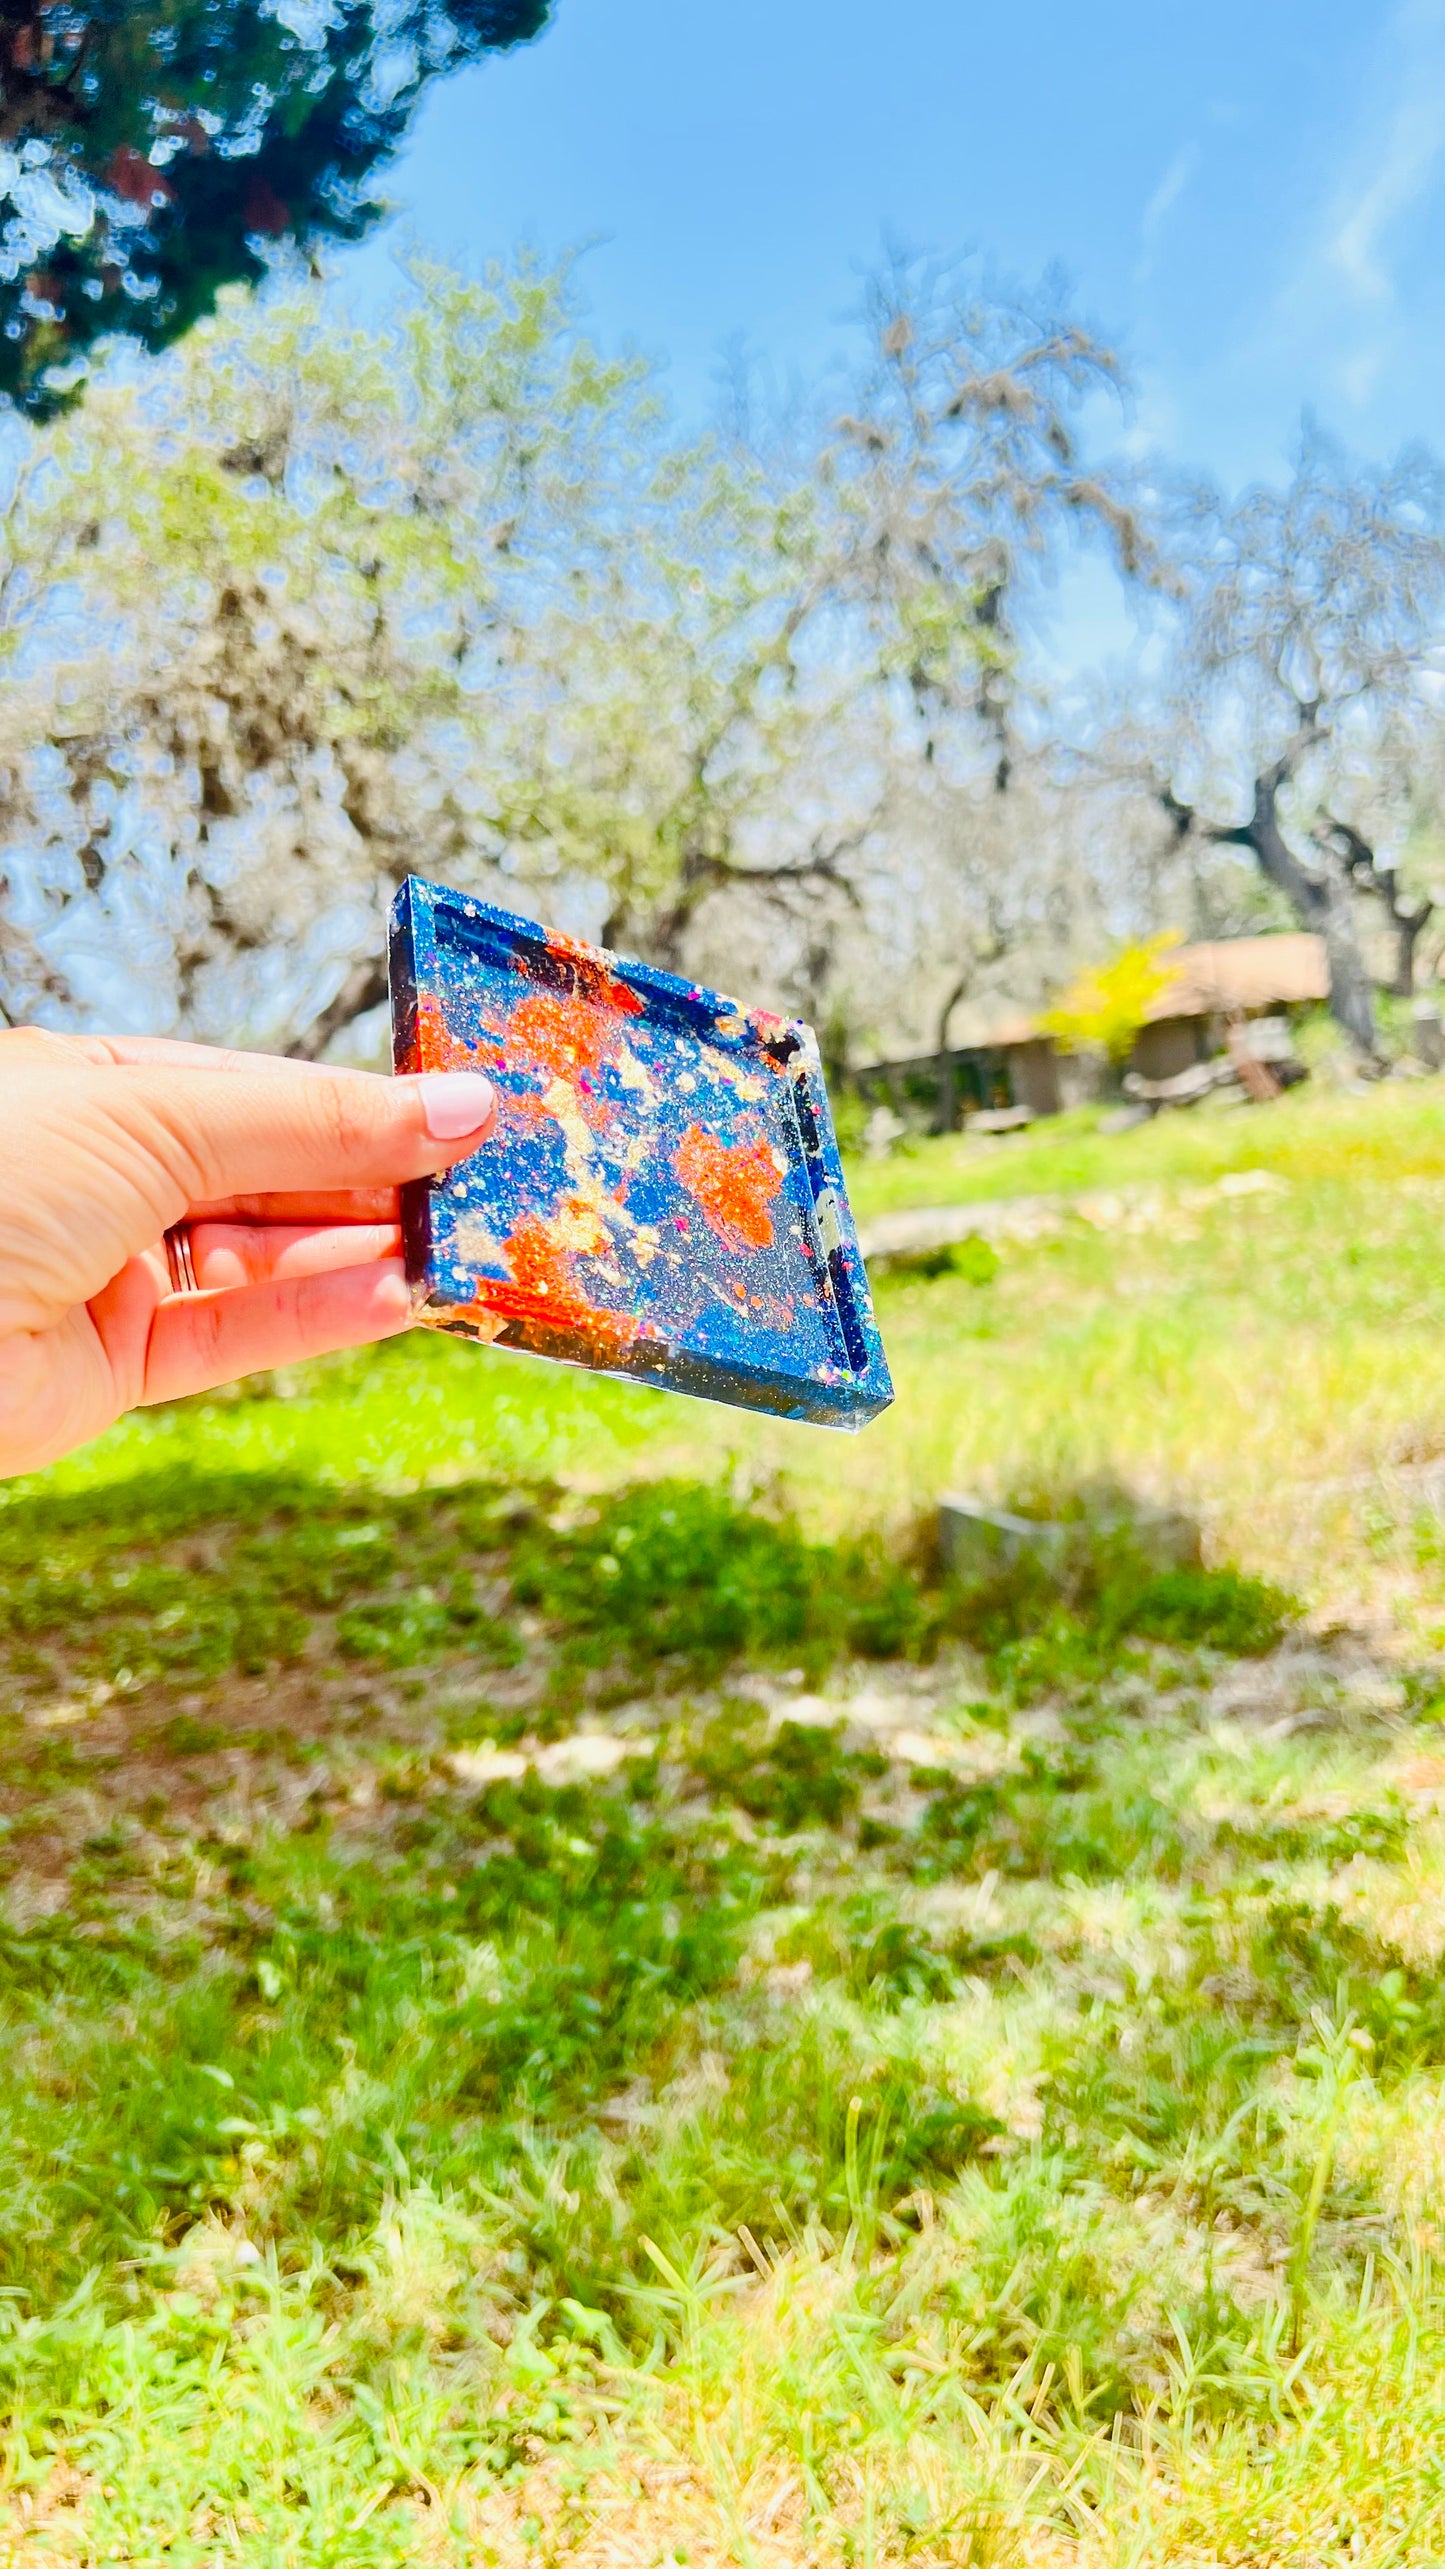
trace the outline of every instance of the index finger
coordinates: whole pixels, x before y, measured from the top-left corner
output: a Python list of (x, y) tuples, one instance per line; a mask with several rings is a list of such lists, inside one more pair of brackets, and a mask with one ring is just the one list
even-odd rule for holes
[[(212, 1072), (258, 1072), (267, 1076), (298, 1072), (346, 1077), (326, 1065), (296, 1061), (288, 1057), (160, 1037), (57, 1034), (49, 1029), (12, 1029), (6, 1046), (22, 1035), (28, 1048), (40, 1043), (47, 1059), (54, 1059), (57, 1047), (80, 1067), (164, 1067)], [(310, 1190), (303, 1194), (262, 1193), (198, 1203), (188, 1208), (194, 1218), (229, 1219), (259, 1223), (383, 1223), (398, 1219), (397, 1190), (393, 1187)]]
[(75, 1067), (168, 1067), (223, 1072), (310, 1073), (330, 1076), (371, 1075), (286, 1056), (164, 1037), (82, 1034), (35, 1027), (19, 1027), (0, 1032), (0, 1059), (20, 1052), (42, 1056), (52, 1065), (61, 1066), (67, 1058)]
[(239, 1068), (224, 1078), (204, 1070), (148, 1065), (120, 1068), (112, 1078), (94, 1078), (93, 1108), (113, 1129), (121, 1157), (138, 1145), (179, 1196), (165, 1218), (173, 1222), (193, 1206), (255, 1195), (298, 1195), (394, 1187), (452, 1163), (483, 1142), (496, 1120), (496, 1093), (481, 1072), (441, 1070), (392, 1080), (364, 1073), (323, 1072), (291, 1065), (262, 1072)]
[(56, 1310), (89, 1301), (194, 1207), (253, 1197), (373, 1196), (445, 1167), (481, 1148), (496, 1121), (496, 1092), (482, 1073), (434, 1072), (399, 1079), (282, 1067), (220, 1074), (187, 1066), (79, 1066), (56, 1077), (37, 1050), (7, 1080), (0, 1129), (0, 1204), (27, 1208), (15, 1255), (0, 1278), (0, 1328), (47, 1327)]

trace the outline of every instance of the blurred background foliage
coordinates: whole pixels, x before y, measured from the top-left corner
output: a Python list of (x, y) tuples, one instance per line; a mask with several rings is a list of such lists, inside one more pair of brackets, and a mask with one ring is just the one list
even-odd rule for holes
[[(319, 285), (292, 276), (256, 300), (239, 287), (146, 372), (115, 350), (78, 407), (11, 437), (0, 521), (0, 1004), (12, 1019), (127, 1022), (366, 1060), (379, 1043), (381, 921), (394, 883), (414, 867), (814, 1017), (835, 1054), (940, 1049), (991, 1006), (1040, 1007), (1110, 950), (1294, 924), (1324, 935), (1339, 1023), (1358, 1054), (1382, 1050), (1377, 994), (1429, 984), (1445, 933), (1435, 887), (1443, 756), (1435, 667), (1445, 554), (1439, 468), (1419, 453), (1379, 472), (1308, 435), (1290, 489), (1224, 496), (1093, 451), (1123, 371), (1054, 285), (1004, 287), (974, 262), (886, 256), (864, 282), (850, 381), (809, 388), (783, 417), (757, 418), (742, 392), (710, 431), (684, 434), (668, 413), (655, 365), (601, 348), (587, 327), (572, 266), (530, 255), (468, 275), (416, 253), (389, 316), (362, 327)], [(1043, 682), (1034, 641), (1047, 586), (1080, 542), (1098, 548), (1150, 632), (1153, 675), (1124, 700), (1059, 701)]]

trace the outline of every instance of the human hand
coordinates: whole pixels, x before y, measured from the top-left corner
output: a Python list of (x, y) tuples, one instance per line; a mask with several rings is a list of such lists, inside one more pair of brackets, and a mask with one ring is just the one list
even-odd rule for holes
[[(92, 1438), (130, 1408), (213, 1388), (246, 1373), (390, 1336), (410, 1325), (410, 1303), (400, 1252), (397, 1187), (474, 1151), (495, 1126), (496, 1096), (481, 1073), (449, 1072), (393, 1080), (164, 1040), (73, 1037), (19, 1029), (0, 1033), (0, 1476), (32, 1470)], [(162, 1235), (180, 1221), (188, 1223), (197, 1292), (172, 1293)]]

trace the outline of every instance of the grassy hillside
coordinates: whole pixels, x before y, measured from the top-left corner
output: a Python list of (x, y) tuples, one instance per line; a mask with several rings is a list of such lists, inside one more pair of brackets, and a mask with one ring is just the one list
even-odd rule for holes
[[(1005, 1238), (879, 1288), (900, 1402), (858, 1441), (749, 1420), (430, 1340), (153, 1416), (0, 1504), (0, 2002), (9, 2096), (0, 2166), (0, 2558), (97, 2562), (907, 2563), (1420, 2562), (1445, 2551), (1445, 2292), (1436, 2276), (1445, 2074), (1445, 1286), (1445, 1107), (1425, 1085), (1101, 1136), (1085, 1123), (988, 1147), (947, 1141), (858, 1173), (862, 1206), (1046, 1196)], [(1060, 1573), (941, 1584), (927, 1542), (931, 1498), (962, 1480), (1070, 1518)], [(1130, 1506), (1164, 1496), (1201, 1516), (1207, 1568), (1159, 1577), (1130, 1537)]]

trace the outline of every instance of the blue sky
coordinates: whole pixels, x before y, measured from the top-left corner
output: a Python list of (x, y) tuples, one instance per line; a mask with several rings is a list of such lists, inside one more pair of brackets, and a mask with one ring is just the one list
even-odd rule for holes
[[(1380, 454), (1417, 435), (1445, 444), (1445, 0), (1214, 1), (1205, 10), (1146, 0), (1026, 0), (1011, 8), (968, 0), (661, 0), (557, 0), (555, 23), (539, 44), (433, 89), (391, 183), (400, 228), (471, 260), (504, 251), (523, 235), (547, 249), (590, 241), (584, 283), (599, 329), (668, 359), (673, 399), (686, 416), (708, 408), (722, 348), (739, 335), (781, 375), (822, 365), (837, 348), (858, 272), (886, 231), (919, 248), (976, 249), (1013, 274), (1062, 261), (1084, 312), (1123, 346), (1138, 384), (1129, 437), (1231, 481), (1280, 470), (1306, 404), (1351, 446)], [(381, 242), (346, 263), (369, 294), (387, 263)]]

